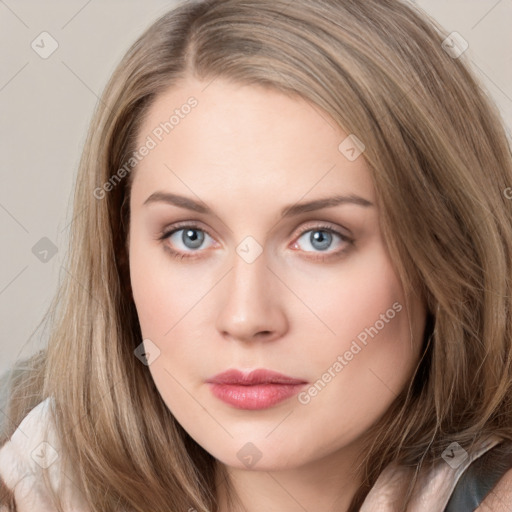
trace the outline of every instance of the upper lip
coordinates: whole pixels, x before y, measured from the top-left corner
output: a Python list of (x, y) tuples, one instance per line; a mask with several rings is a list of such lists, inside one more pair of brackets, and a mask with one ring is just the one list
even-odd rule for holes
[(301, 379), (297, 379), (268, 369), (258, 369), (248, 372), (236, 369), (231, 369), (218, 374), (206, 381), (209, 383), (239, 385), (275, 384), (288, 384), (292, 385), (297, 384), (302, 384), (308, 382)]

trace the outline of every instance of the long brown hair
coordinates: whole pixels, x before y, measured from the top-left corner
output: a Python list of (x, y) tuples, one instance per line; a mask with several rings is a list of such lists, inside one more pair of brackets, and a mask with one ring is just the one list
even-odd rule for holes
[[(206, 512), (217, 510), (214, 458), (191, 439), (165, 406), (146, 367), (132, 353), (142, 340), (129, 282), (126, 240), (128, 231), (130, 178), (111, 181), (136, 150), (135, 143), (142, 121), (157, 95), (191, 74), (207, 82), (221, 76), (240, 83), (262, 85), (305, 98), (327, 113), (346, 132), (361, 138), (378, 198), (382, 233), (406, 291), (415, 290), (424, 297), (429, 310), (423, 352), (412, 380), (372, 429), (362, 466), (364, 481), (352, 501), (350, 512), (356, 511), (384, 468), (392, 462), (415, 468), (402, 511), (421, 467), (437, 461), (445, 448), (455, 441), (468, 450), (478, 438), (493, 433), (512, 441), (512, 202), (504, 192), (512, 186), (512, 155), (500, 116), (461, 57), (450, 54), (441, 43), (449, 35), (416, 7), (397, 0), (214, 0), (186, 2), (160, 18), (133, 44), (111, 77), (91, 122), (78, 173), (66, 277), (52, 306), (55, 316), (47, 351), (36, 366), (45, 370), (42, 397), (53, 396), (55, 422), (63, 447), (93, 512), (165, 510)], [(18, 407), (18, 421), (32, 403), (28, 399)]]

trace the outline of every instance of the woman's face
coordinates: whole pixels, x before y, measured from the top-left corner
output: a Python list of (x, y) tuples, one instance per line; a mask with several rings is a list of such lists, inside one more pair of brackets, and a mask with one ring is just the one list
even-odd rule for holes
[[(180, 424), (201, 446), (226, 465), (240, 468), (279, 469), (298, 467), (342, 452), (352, 445), (379, 419), (410, 379), (420, 353), (425, 317), (423, 303), (416, 297), (405, 297), (381, 235), (375, 193), (362, 149), (337, 128), (327, 114), (303, 100), (255, 86), (240, 86), (217, 78), (210, 84), (189, 80), (156, 98), (137, 138), (142, 157), (132, 183), (129, 246), (130, 271), (133, 294), (145, 343), (135, 353), (146, 351), (150, 371), (161, 396)], [(259, 380), (239, 382), (215, 376), (235, 368), (243, 375), (258, 368), (280, 373), (294, 380), (279, 379), (263, 371)]]

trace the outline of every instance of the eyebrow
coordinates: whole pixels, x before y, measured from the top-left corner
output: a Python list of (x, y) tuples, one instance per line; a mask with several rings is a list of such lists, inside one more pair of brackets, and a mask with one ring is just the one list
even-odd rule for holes
[[(348, 195), (337, 195), (294, 204), (283, 208), (281, 212), (281, 218), (285, 218), (295, 216), (303, 213), (336, 206), (344, 204), (354, 204), (363, 207), (370, 207), (375, 205), (368, 200), (353, 194)], [(212, 210), (204, 204), (187, 197), (167, 192), (157, 191), (152, 194), (144, 201), (143, 205), (147, 205), (161, 202), (187, 209), (204, 214), (213, 214)]]

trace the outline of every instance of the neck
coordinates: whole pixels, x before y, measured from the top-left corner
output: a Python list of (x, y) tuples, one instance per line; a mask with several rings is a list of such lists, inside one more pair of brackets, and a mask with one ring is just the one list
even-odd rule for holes
[[(314, 460), (298, 467), (263, 470), (251, 470), (220, 465), (216, 474), (219, 506), (217, 512), (303, 512), (307, 511), (324, 512), (347, 512), (350, 504), (361, 482), (361, 477), (357, 473), (357, 452), (354, 447), (346, 447), (323, 458)], [(230, 504), (229, 494), (233, 495), (233, 503)]]

